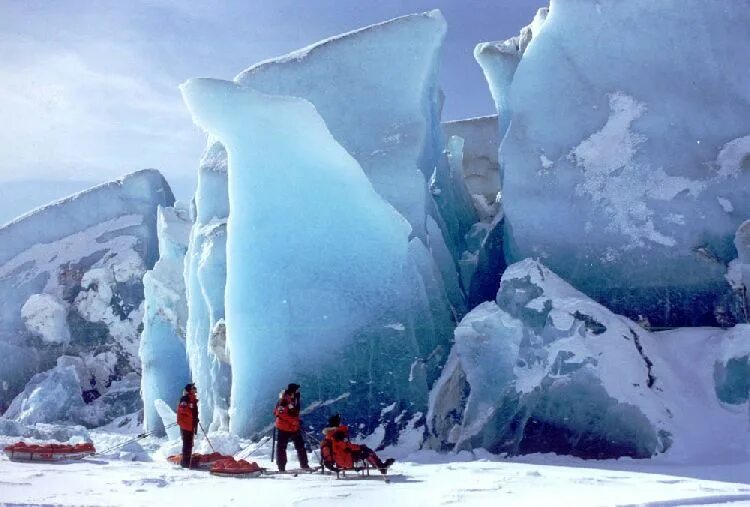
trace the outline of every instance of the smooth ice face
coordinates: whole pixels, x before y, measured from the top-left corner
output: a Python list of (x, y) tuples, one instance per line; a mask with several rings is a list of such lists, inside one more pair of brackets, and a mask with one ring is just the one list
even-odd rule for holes
[(736, 319), (723, 302), (730, 290), (723, 278), (726, 263), (735, 257), (732, 238), (738, 225), (750, 215), (748, 159), (750, 150), (750, 78), (744, 64), (750, 55), (749, 11), (733, 0), (704, 1), (633, 1), (553, 0), (548, 13), (511, 74), (495, 44), (477, 47), (477, 54), (498, 103), (502, 132), (505, 118), (510, 119), (500, 152), (503, 175), (503, 205), (506, 215), (505, 254), (509, 263), (528, 257), (539, 258), (566, 280), (615, 311), (637, 319), (641, 314), (654, 326), (725, 324)]
[(506, 268), (496, 301), (482, 303), (464, 318), (455, 332), (455, 344), (441, 376), (430, 395), (430, 411), (427, 418), (431, 446), (440, 449), (462, 450), (482, 447), (494, 452), (520, 453), (553, 452), (591, 458), (607, 458), (623, 456), (648, 457), (669, 446), (668, 432), (669, 416), (660, 395), (660, 380), (654, 366), (660, 363), (652, 347), (652, 337), (627, 319), (613, 314), (573, 288), (538, 262), (526, 260)]
[(333, 136), (359, 163), (378, 193), (397, 209), (410, 223), (415, 235), (424, 238), (427, 203), (426, 183), (435, 169), (442, 150), (439, 131), (440, 99), (437, 78), (439, 54), (446, 31), (446, 22), (438, 10), (425, 13), (405, 16), (328, 39), (280, 58), (257, 64), (238, 75), (235, 82), (265, 93), (301, 97), (311, 102), (325, 121)]
[(185, 209), (159, 207), (158, 212), (158, 235), (160, 256), (153, 269), (144, 275), (145, 311), (144, 324), (139, 351), (142, 367), (142, 387), (144, 410), (144, 428), (162, 435), (164, 429), (155, 405), (156, 400), (162, 399), (177, 403), (183, 388), (190, 380), (185, 343), (187, 315), (183, 269), (189, 234), (192, 224)]
[[(108, 382), (140, 368), (138, 353), (139, 330), (143, 317), (143, 273), (153, 265), (158, 255), (156, 232), (156, 208), (160, 205), (170, 205), (175, 201), (165, 179), (156, 170), (144, 170), (90, 189), (33, 211), (0, 228), (0, 387), (0, 414), (7, 408), (9, 402), (35, 374), (52, 368), (57, 358), (63, 354), (79, 356), (95, 374), (100, 394), (104, 394)], [(90, 388), (88, 372), (79, 390)]]
[(400, 299), (410, 230), (407, 222), (376, 193), (357, 162), (337, 143), (312, 104), (300, 98), (271, 96), (224, 81), (194, 78), (180, 88), (196, 123), (218, 139), (227, 149), (229, 165), (229, 200), (231, 211), (228, 222), (226, 309), (227, 339), (232, 361), (231, 429), (241, 435), (249, 434), (268, 422), (279, 387), (324, 365), (339, 351), (351, 345), (357, 331), (371, 324)]

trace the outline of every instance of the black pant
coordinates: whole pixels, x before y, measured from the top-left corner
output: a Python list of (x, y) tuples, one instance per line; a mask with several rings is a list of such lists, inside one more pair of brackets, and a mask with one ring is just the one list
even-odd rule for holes
[(360, 445), (358, 450), (352, 453), (354, 461), (361, 460), (366, 461), (376, 468), (382, 468), (384, 464), (373, 450), (368, 447), (364, 445)]
[(192, 452), (194, 437), (195, 433), (187, 430), (181, 429), (182, 444), (182, 455), (181, 466), (184, 468), (189, 468), (191, 465)]
[(282, 431), (277, 429), (277, 443), (276, 458), (279, 471), (284, 471), (286, 466), (287, 460), (286, 448), (290, 440), (292, 441), (296, 450), (300, 466), (300, 467), (305, 468), (309, 466), (303, 438), (301, 431), (291, 432)]

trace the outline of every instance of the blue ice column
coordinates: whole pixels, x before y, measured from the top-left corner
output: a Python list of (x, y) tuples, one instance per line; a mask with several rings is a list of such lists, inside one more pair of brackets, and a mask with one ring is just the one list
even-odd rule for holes
[(160, 256), (153, 269), (145, 273), (143, 280), (145, 299), (145, 316), (139, 351), (142, 367), (141, 387), (144, 404), (144, 429), (163, 435), (164, 427), (155, 407), (155, 401), (161, 399), (171, 405), (177, 404), (183, 388), (190, 378), (185, 347), (185, 331), (187, 316), (187, 309), (182, 271), (191, 224), (186, 209), (159, 207), (157, 213), (157, 231)]
[[(463, 210), (471, 214), (471, 208), (454, 209), (450, 167), (445, 158), (440, 120), (442, 97), (438, 83), (440, 53), (447, 28), (442, 13), (435, 11), (404, 16), (327, 39), (281, 57), (254, 65), (237, 76), (235, 82), (265, 93), (303, 97), (314, 105), (335, 138), (358, 162), (378, 193), (409, 221), (415, 236), (420, 238), (439, 264), (447, 294), (456, 313), (461, 314), (465, 311), (464, 297), (457, 275), (457, 260), (460, 256), (462, 237), (456, 218)], [(428, 188), (433, 173), (439, 181), (443, 196), (438, 209)], [(440, 226), (429, 231), (428, 217)], [(450, 256), (443, 255), (442, 247), (449, 248)], [(439, 215), (446, 212), (445, 220)]]
[(226, 153), (222, 144), (211, 138), (201, 160), (195, 200), (195, 224), (191, 232), (184, 273), (186, 284), (189, 315), (187, 326), (187, 351), (193, 378), (199, 390), (200, 408), (203, 420), (210, 424), (215, 421), (218, 426), (226, 424), (224, 415), (228, 409), (230, 384), (230, 369), (224, 343), (216, 344), (216, 336), (224, 336), (220, 323), (224, 317), (224, 293), (226, 281), (226, 220), (229, 213), (229, 205), (227, 191), (227, 166)]
[(192, 79), (180, 87), (195, 122), (219, 140), (227, 148), (229, 164), (229, 198), (231, 213), (228, 222), (226, 306), (227, 338), (232, 360), (231, 430), (244, 436), (260, 429), (268, 420), (280, 385), (319, 370), (335, 373), (336, 366), (347, 365), (336, 356), (343, 349), (367, 348), (374, 344), (356, 343), (357, 332), (377, 320), (403, 298), (408, 240), (411, 229), (406, 221), (376, 193), (358, 163), (338, 144), (313, 106), (304, 99), (267, 95), (222, 80)]
[(737, 255), (731, 241), (740, 222), (750, 214), (750, 172), (746, 171), (750, 147), (750, 78), (745, 65), (750, 57), (750, 12), (740, 3), (730, 0), (706, 2), (698, 0), (632, 1), (552, 0), (547, 18), (538, 25), (520, 57), (503, 44), (481, 45), (476, 51), (498, 105), (501, 129), (507, 129), (500, 150), (505, 218), (504, 247), (508, 264), (528, 257), (540, 259), (563, 278), (615, 312), (646, 319), (655, 326), (728, 324), (734, 319), (722, 305), (732, 291), (724, 279), (726, 264)]

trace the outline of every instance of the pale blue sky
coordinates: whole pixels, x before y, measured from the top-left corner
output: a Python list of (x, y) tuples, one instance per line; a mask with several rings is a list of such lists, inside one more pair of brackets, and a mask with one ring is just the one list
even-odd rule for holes
[[(193, 126), (176, 86), (191, 76), (208, 76), (229, 79), (253, 63), (297, 49), (323, 38), (405, 14), (440, 8), (447, 20), (449, 30), (443, 55), (441, 81), (446, 97), (444, 120), (494, 113), (491, 98), (481, 72), (471, 53), (478, 42), (508, 38), (529, 22), (538, 8), (547, 4), (546, 0), (252, 0), (240, 1), (116, 0), (0, 0), (0, 182), (27, 180), (50, 182), (48, 187), (29, 193), (46, 200), (47, 194), (68, 193), (70, 187), (103, 181), (145, 167), (159, 168), (182, 195), (188, 192), (203, 145), (203, 135)], [(0, 222), (26, 205), (21, 197), (0, 184)]]

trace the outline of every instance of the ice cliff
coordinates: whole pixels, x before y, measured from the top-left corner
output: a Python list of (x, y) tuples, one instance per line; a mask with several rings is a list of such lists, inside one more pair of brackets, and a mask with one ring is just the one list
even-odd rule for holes
[[(88, 402), (106, 394), (112, 382), (118, 382), (131, 372), (140, 372), (138, 345), (143, 313), (143, 274), (157, 260), (156, 207), (172, 205), (174, 199), (167, 183), (156, 170), (143, 170), (35, 210), (0, 228), (0, 413), (8, 409), (12, 399), (21, 393), (32, 376), (39, 386), (57, 382), (74, 383), (70, 370), (55, 365), (63, 354), (77, 361), (78, 397), (86, 390)], [(96, 413), (84, 417), (89, 425), (101, 422)], [(44, 379), (33, 377), (37, 374), (48, 375)], [(137, 387), (134, 408), (138, 406)]]
[(192, 223), (188, 210), (179, 207), (171, 208), (159, 207), (157, 213), (157, 232), (160, 256), (154, 267), (143, 276), (144, 294), (144, 318), (139, 350), (139, 355), (142, 366), (142, 392), (144, 408), (144, 426), (148, 431), (163, 432), (163, 425), (154, 404), (159, 398), (174, 406), (181, 396), (182, 390), (191, 378), (188, 366), (185, 341), (188, 311), (183, 273), (185, 256)]
[(750, 172), (750, 76), (747, 72), (750, 12), (733, 0), (699, 1), (552, 0), (549, 11), (543, 10), (519, 36), (506, 42), (479, 44), (475, 54), (486, 75), (497, 106), (502, 143), (500, 153), (505, 220), (504, 243), (506, 260), (510, 263), (529, 257), (539, 258), (568, 282), (614, 311), (658, 326), (730, 324), (744, 319), (735, 314), (732, 291), (724, 278), (727, 265), (736, 255), (732, 240), (738, 225), (750, 215)]
[[(257, 430), (270, 421), (270, 410), (278, 390), (294, 378), (303, 381), (317, 408), (306, 420), (323, 422), (329, 411), (343, 411), (369, 432), (382, 421), (382, 408), (398, 401), (389, 418), (425, 412), (428, 386), (437, 378), (457, 316), (465, 313), (465, 297), (457, 267), (457, 240), (477, 220), (467, 192), (463, 207), (454, 207), (451, 195), (467, 187), (444, 150), (439, 118), (441, 99), (436, 80), (438, 58), (446, 23), (437, 11), (400, 18), (326, 40), (286, 56), (255, 65), (237, 76), (234, 87), (218, 81), (193, 81), (182, 89), (197, 122), (210, 133), (209, 147), (201, 165), (199, 186), (195, 204), (196, 222), (185, 262), (189, 310), (187, 348), (191, 372), (204, 393), (200, 408), (221, 425), (229, 401), (231, 428), (242, 435)], [(319, 143), (295, 144), (285, 138), (297, 130), (296, 121), (313, 131), (303, 136)], [(232, 375), (230, 403), (226, 391), (231, 382), (217, 381), (216, 365)], [(283, 235), (299, 247), (287, 253), (275, 238)], [(369, 232), (346, 218), (350, 213), (373, 227)], [(276, 139), (263, 132), (260, 122), (275, 126)], [(256, 272), (248, 265), (251, 258), (267, 270)], [(337, 189), (335, 184), (342, 171), (351, 173)], [(213, 266), (200, 280), (200, 266)], [(277, 264), (289, 254), (284, 270)], [(217, 296), (207, 302), (207, 292)]]

